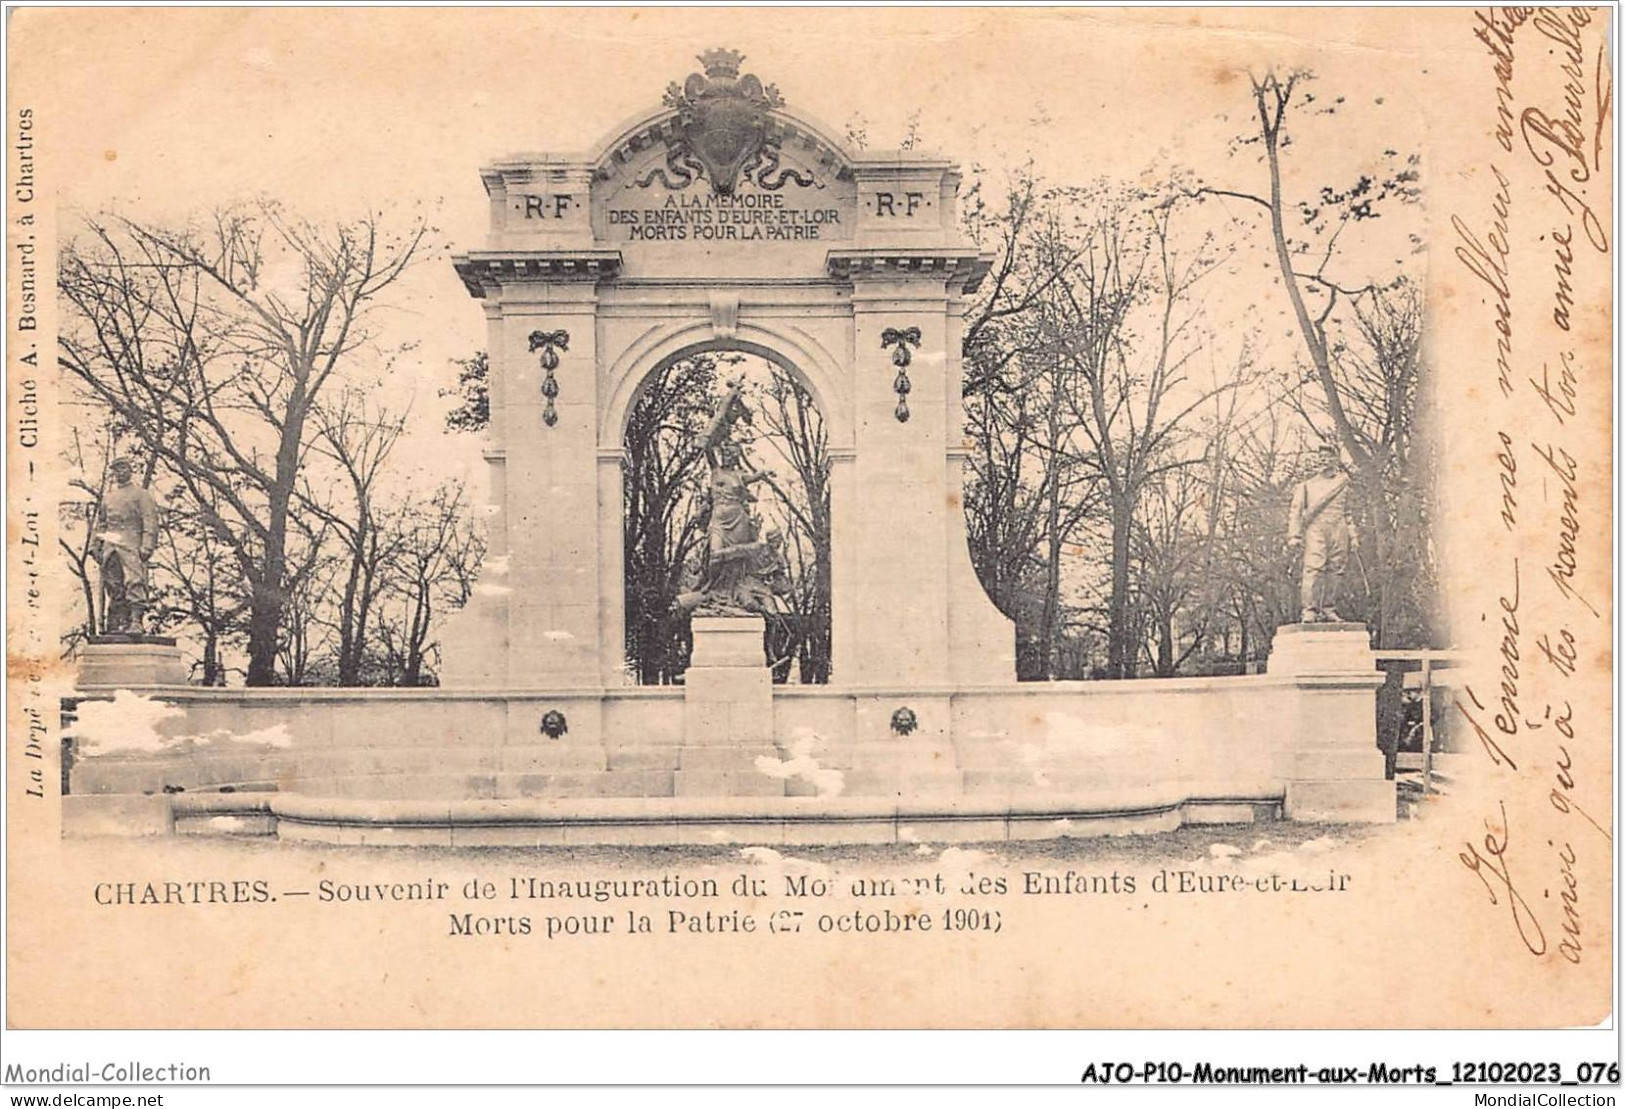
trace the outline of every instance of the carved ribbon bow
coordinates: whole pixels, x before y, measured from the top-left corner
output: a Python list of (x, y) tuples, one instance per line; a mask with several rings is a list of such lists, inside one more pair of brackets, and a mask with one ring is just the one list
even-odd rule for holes
[(529, 350), (533, 353), (541, 349), (540, 363), (546, 373), (540, 389), (546, 401), (543, 416), (544, 422), (550, 427), (555, 425), (557, 421), (555, 402), (559, 389), (555, 373), (559, 363), (558, 351), (568, 349), (569, 333), (563, 329), (550, 332), (538, 330), (532, 332), (529, 337)]

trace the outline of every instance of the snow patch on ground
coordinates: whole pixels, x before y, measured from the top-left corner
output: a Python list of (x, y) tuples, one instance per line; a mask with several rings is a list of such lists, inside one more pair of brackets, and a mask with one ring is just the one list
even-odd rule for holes
[(763, 846), (753, 846), (740, 849), (739, 854), (742, 859), (760, 868), (770, 880), (785, 876), (800, 876), (827, 877), (832, 872), (828, 866), (818, 862), (785, 855), (771, 848)]
[(1267, 837), (1256, 837), (1249, 848), (1244, 849), (1228, 843), (1218, 842), (1209, 845), (1207, 853), (1192, 863), (1192, 869), (1242, 874), (1252, 876), (1276, 873), (1290, 877), (1305, 875), (1323, 875), (1325, 866), (1319, 856), (1344, 849), (1347, 845), (1336, 837), (1324, 835), (1292, 846), (1278, 845)]
[(989, 862), (990, 856), (984, 851), (954, 847), (948, 847), (942, 850), (938, 858), (938, 872), (944, 881), (957, 889), (969, 880), (972, 873), (978, 868)]

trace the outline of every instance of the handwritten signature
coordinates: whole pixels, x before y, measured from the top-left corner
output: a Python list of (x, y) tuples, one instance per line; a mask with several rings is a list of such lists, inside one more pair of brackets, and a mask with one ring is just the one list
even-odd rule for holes
[(1546, 955), (1547, 941), (1533, 910), (1514, 884), (1507, 854), (1510, 844), (1510, 833), (1504, 801), (1499, 803), (1501, 822), (1498, 829), (1487, 817), (1484, 822), (1487, 831), (1483, 841), (1483, 850), (1469, 841), (1466, 850), (1457, 855), (1463, 866), (1474, 873), (1484, 885), (1492, 905), (1506, 905), (1520, 938), (1529, 952), (1537, 956)]

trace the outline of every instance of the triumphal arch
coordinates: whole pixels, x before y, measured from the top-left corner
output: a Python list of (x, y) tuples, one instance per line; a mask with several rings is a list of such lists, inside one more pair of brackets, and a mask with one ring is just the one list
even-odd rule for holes
[[(443, 632), (441, 686), (433, 689), (197, 689), (109, 657), (81, 673), (81, 719), (130, 689), (171, 705), (174, 747), (77, 761), (63, 814), (69, 828), (96, 831), (236, 830), (331, 842), (481, 844), (990, 840), (1175, 827), (1184, 821), (1393, 820), (1394, 794), (1373, 739), (1377, 672), (1364, 628), (1339, 624), (1283, 627), (1265, 675), (1112, 682), (1016, 683), (1013, 624), (988, 601), (968, 556), (962, 500), (962, 313), (992, 262), (960, 229), (958, 167), (930, 153), (855, 150), (792, 108), (730, 50), (710, 50), (661, 103), (587, 152), (503, 157), (480, 170), (491, 221), (487, 240), (454, 259), (457, 273), (487, 320), (490, 400), (488, 553), (473, 598)], [(758, 621), (747, 614), (694, 611), (692, 656), (681, 686), (638, 687), (626, 667), (623, 474), (626, 424), (651, 376), (685, 357), (724, 349), (760, 355), (796, 378), (822, 412), (830, 462), (831, 675), (828, 685), (772, 685)]]
[[(991, 261), (959, 229), (957, 167), (933, 154), (850, 151), (820, 125), (790, 112), (777, 90), (741, 70), (741, 55), (717, 49), (702, 55), (703, 71), (670, 88), (663, 107), (619, 128), (599, 149), (580, 155), (543, 154), (499, 160), (481, 172), (490, 203), (490, 238), (455, 262), (468, 290), (486, 310), (492, 371), (490, 447), (494, 553), (506, 566), (505, 589), (481, 591), (478, 630), (446, 650), (448, 684), (507, 686), (624, 684), (621, 477), (624, 426), (645, 379), (662, 365), (697, 351), (724, 348), (754, 352), (786, 367), (813, 394), (826, 420), (832, 468), (832, 677), (845, 686), (933, 689), (1014, 679), (1014, 626), (987, 600), (970, 563), (961, 508), (961, 316)], [(900, 393), (889, 333), (907, 335), (906, 393)]]

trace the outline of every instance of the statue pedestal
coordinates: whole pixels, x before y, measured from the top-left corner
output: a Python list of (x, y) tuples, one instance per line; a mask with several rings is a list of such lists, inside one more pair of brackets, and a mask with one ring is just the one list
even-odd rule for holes
[(783, 796), (785, 782), (759, 771), (756, 758), (781, 758), (774, 744), (772, 682), (764, 654), (765, 621), (761, 616), (693, 617), (693, 653), (685, 677), (684, 732), (674, 782), (675, 796)]
[(174, 638), (133, 633), (113, 633), (91, 637), (81, 649), (76, 684), (78, 689), (160, 686), (183, 686), (187, 684), (187, 670)]
[(1368, 630), (1364, 624), (1353, 622), (1318, 623), (1281, 625), (1273, 638), (1267, 673), (1287, 675), (1368, 673), (1376, 669)]
[(1296, 822), (1391, 823), (1396, 819), (1395, 785), (1385, 777), (1385, 758), (1376, 745), (1376, 691), (1385, 680), (1375, 663), (1367, 629), (1360, 623), (1286, 624), (1276, 630), (1267, 671), (1269, 675), (1287, 680), (1295, 687), (1290, 705), (1276, 725), (1282, 742), (1279, 770), (1285, 785), (1285, 817)]

